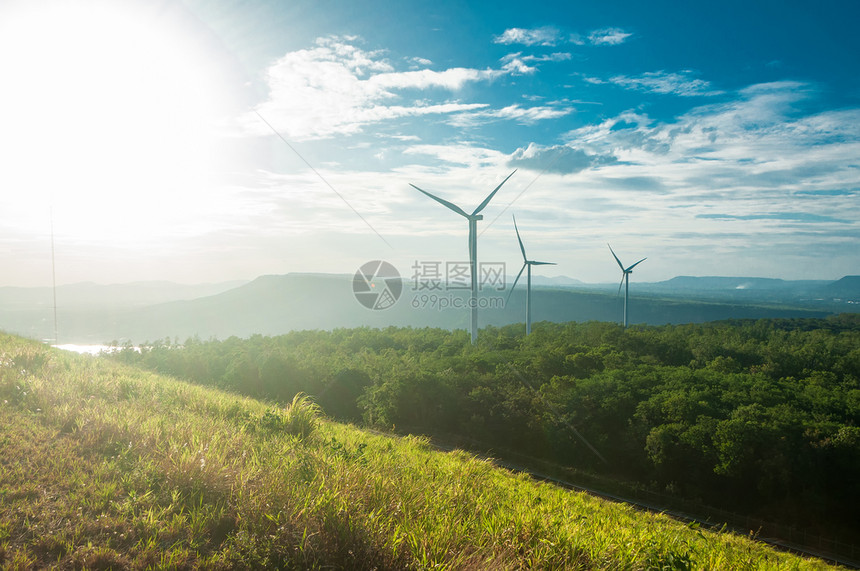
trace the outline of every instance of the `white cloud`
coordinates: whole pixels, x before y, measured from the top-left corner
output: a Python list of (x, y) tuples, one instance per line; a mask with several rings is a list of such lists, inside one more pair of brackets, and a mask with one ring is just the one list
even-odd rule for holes
[[(447, 115), (484, 108), (485, 103), (464, 103), (451, 99), (435, 102), (408, 96), (408, 91), (443, 90), (454, 94), (469, 83), (488, 80), (528, 68), (512, 64), (499, 70), (462, 68), (452, 68), (439, 71), (427, 69), (398, 71), (385, 59), (383, 51), (365, 51), (341, 38), (322, 38), (314, 48), (289, 52), (268, 68), (266, 79), (270, 90), (269, 99), (257, 107), (257, 111), (280, 132), (294, 141), (358, 133), (368, 124), (397, 118), (435, 114)], [(242, 117), (245, 131), (252, 134), (267, 134), (267, 127), (252, 113)]]
[(414, 145), (403, 152), (409, 155), (425, 155), (449, 164), (467, 166), (473, 169), (482, 169), (490, 167), (500, 167), (506, 163), (506, 155), (498, 151), (478, 146), (465, 142), (451, 145)]
[(511, 166), (528, 168), (535, 171), (563, 174), (570, 174), (579, 172), (587, 168), (606, 163), (611, 163), (615, 161), (614, 157), (602, 157), (591, 155), (581, 150), (568, 145), (561, 145), (546, 147), (531, 143), (527, 147), (518, 149), (511, 155), (509, 162)]
[(528, 75), (535, 72), (537, 68), (527, 65), (524, 58), (521, 57), (521, 53), (517, 53), (515, 54), (510, 54), (502, 58), (503, 65), (502, 69), (514, 75)]
[(632, 34), (621, 29), (612, 27), (613, 28), (607, 28), (595, 30), (590, 33), (588, 37), (589, 42), (594, 45), (618, 45), (624, 43)]
[(535, 63), (566, 61), (572, 58), (570, 53), (554, 53), (541, 56), (529, 55), (523, 55), (521, 51), (516, 53), (508, 54), (500, 59), (502, 63), (502, 71), (514, 75), (529, 75), (537, 72), (537, 67), (528, 64)]
[(586, 40), (579, 34), (575, 33), (571, 33), (568, 37), (567, 41), (572, 44), (581, 46), (586, 44)]
[(483, 109), (462, 113), (449, 119), (450, 124), (460, 127), (473, 127), (480, 123), (485, 123), (489, 120), (510, 120), (525, 125), (530, 125), (539, 121), (563, 117), (575, 111), (571, 106), (549, 105), (526, 107), (514, 104), (498, 109)]
[(544, 106), (524, 107), (514, 104), (495, 111), (485, 112), (488, 115), (504, 119), (513, 119), (525, 123), (533, 123), (542, 120), (559, 118), (567, 115), (573, 112), (573, 108), (563, 108), (548, 106)]
[[(824, 224), (841, 220), (860, 220), (860, 207), (851, 203), (850, 197), (860, 185), (860, 168), (855, 164), (860, 152), (860, 110), (829, 111), (811, 115), (801, 115), (794, 106), (808, 88), (802, 84), (784, 83), (758, 85), (742, 90), (733, 102), (699, 107), (671, 122), (654, 124), (646, 115), (629, 112), (595, 125), (580, 128), (568, 134), (570, 142), (590, 155), (615, 156), (619, 161), (598, 171), (587, 170), (582, 173), (595, 188), (623, 195), (635, 188), (648, 190), (649, 180), (658, 180), (664, 208), (682, 209), (690, 214), (740, 223), (751, 220), (767, 220), (773, 230), (785, 229), (787, 223)], [(643, 205), (646, 211), (659, 207), (659, 203)], [(779, 212), (774, 212), (773, 204), (779, 204)], [(669, 216), (670, 210), (663, 210), (662, 216)]]
[(367, 79), (368, 94), (386, 96), (391, 94), (383, 91), (386, 89), (420, 89), (439, 88), (454, 91), (461, 89), (466, 83), (488, 79), (497, 74), (490, 70), (480, 70), (465, 68), (452, 68), (442, 71), (423, 70), (400, 72), (381, 73)]
[(527, 61), (534, 61), (538, 62), (551, 61), (555, 62), (558, 61), (566, 61), (571, 59), (572, 55), (566, 52), (556, 52), (543, 56), (531, 56), (523, 59)]
[(380, 72), (393, 71), (392, 66), (385, 60), (380, 58), (385, 53), (381, 50), (366, 52), (348, 42), (355, 42), (358, 38), (348, 36), (343, 38), (333, 37), (325, 37), (316, 39), (317, 48), (308, 51), (312, 53), (315, 60), (336, 62), (351, 70), (355, 71), (358, 75), (364, 75), (365, 70)]
[(583, 74), (582, 79), (586, 82), (595, 85), (602, 85), (607, 83), (608, 82), (600, 78), (589, 76), (584, 76)]
[(390, 138), (401, 141), (420, 141), (420, 137), (419, 137), (415, 135), (391, 135)]
[(529, 46), (539, 45), (540, 46), (551, 46), (556, 45), (560, 38), (560, 34), (557, 29), (550, 27), (543, 27), (534, 29), (514, 28), (507, 29), (504, 33), (494, 39), (495, 43), (508, 45), (515, 44), (519, 44)]
[(509, 28), (502, 34), (494, 38), (495, 43), (507, 45), (541, 46), (548, 47), (566, 43), (582, 46), (587, 44), (596, 45), (618, 45), (624, 43), (633, 34), (616, 27), (602, 28), (590, 32), (586, 38), (575, 32), (565, 34), (553, 27), (529, 28)]
[(621, 75), (612, 77), (608, 80), (602, 80), (594, 78), (584, 78), (587, 82), (595, 84), (610, 83), (629, 89), (661, 94), (670, 94), (680, 96), (710, 96), (722, 94), (723, 92), (711, 89), (710, 82), (693, 77), (693, 72), (686, 70), (679, 72), (666, 72), (661, 70), (656, 72), (647, 72), (637, 76), (625, 76)]

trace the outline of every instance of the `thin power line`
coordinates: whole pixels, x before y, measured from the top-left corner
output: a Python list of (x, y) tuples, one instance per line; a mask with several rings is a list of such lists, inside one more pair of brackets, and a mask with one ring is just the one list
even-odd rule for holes
[(386, 245), (393, 249), (393, 247), (345, 198), (342, 194), (335, 189), (322, 175), (318, 170), (307, 161), (285, 137), (279, 132), (255, 109), (254, 112), (305, 164), (327, 186), (368, 226)]

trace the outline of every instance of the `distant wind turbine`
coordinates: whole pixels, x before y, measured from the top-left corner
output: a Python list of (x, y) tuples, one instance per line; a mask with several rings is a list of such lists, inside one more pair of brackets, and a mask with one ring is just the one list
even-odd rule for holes
[(469, 244), (471, 287), (471, 343), (475, 344), (477, 340), (478, 323), (477, 312), (478, 307), (477, 298), (478, 277), (477, 272), (477, 221), (482, 220), (483, 216), (479, 214), (488, 204), (499, 189), (516, 171), (516, 169), (502, 181), (470, 215), (455, 204), (438, 197), (410, 183), (412, 187), (467, 219), (469, 224)]
[(607, 244), (612, 254), (622, 271), (622, 276), (618, 291), (619, 295), (623, 284), (625, 287), (625, 292), (623, 308), (623, 325), (626, 329), (628, 322), (628, 307), (629, 285), (629, 276), (632, 272), (633, 268), (647, 258), (643, 258), (625, 269), (622, 263), (614, 252), (609, 244)]
[(519, 234), (514, 215), (512, 215), (514, 225), (521, 252), (523, 257), (524, 263), (514, 282), (508, 295), (508, 301), (517, 283), (523, 272), (527, 267), (527, 284), (526, 307), (526, 335), (530, 334), (531, 330), (531, 269), (533, 265), (556, 265), (556, 263), (528, 260), (523, 243)]

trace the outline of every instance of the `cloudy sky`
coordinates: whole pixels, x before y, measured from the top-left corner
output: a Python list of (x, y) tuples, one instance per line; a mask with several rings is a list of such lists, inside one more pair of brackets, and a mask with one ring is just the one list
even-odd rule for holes
[(589, 282), (615, 282), (620, 274), (606, 243), (628, 264), (646, 256), (633, 280), (658, 281), (681, 275), (757, 276), (790, 279), (833, 279), (860, 272), (860, 98), (860, 5), (853, 1), (661, 2), (622, 1), (506, 2), (186, 1), (4, 1), (0, 11), (0, 285), (50, 285), (52, 225), (58, 283), (169, 280), (188, 283), (241, 279), (292, 272), (352, 273), (367, 260), (387, 259), (408, 277), (415, 262), (467, 260), (466, 220), (411, 188), (410, 182), (470, 211), (516, 169), (483, 212), (478, 249), (480, 261), (505, 262), (513, 275), (522, 264), (510, 216), (515, 214), (529, 257), (559, 264), (538, 268), (543, 275), (565, 275)]

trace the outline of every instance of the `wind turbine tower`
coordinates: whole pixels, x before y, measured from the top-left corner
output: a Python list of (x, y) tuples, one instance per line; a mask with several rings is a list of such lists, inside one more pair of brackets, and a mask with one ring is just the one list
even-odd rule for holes
[(629, 286), (629, 276), (632, 272), (633, 268), (647, 258), (643, 258), (625, 269), (622, 263), (614, 252), (609, 244), (607, 244), (612, 254), (622, 271), (622, 276), (618, 291), (619, 294), (623, 284), (625, 287), (625, 293), (623, 307), (623, 327), (626, 328), (628, 323), (628, 308)]
[(480, 213), (489, 203), (493, 197), (501, 187), (516, 171), (516, 169), (498, 185), (470, 215), (468, 213), (456, 205), (432, 194), (410, 183), (412, 187), (467, 219), (469, 231), (468, 237), (469, 245), (471, 288), (471, 343), (475, 345), (477, 341), (478, 323), (478, 302), (477, 298), (478, 282), (477, 259), (477, 221), (484, 219)]
[(523, 257), (524, 263), (515, 280), (508, 295), (508, 301), (517, 283), (523, 272), (527, 268), (527, 284), (526, 307), (526, 335), (530, 334), (531, 330), (531, 269), (533, 265), (556, 265), (555, 263), (529, 260), (527, 257), (524, 246), (517, 228), (515, 217), (512, 215), (514, 225), (521, 252)]

